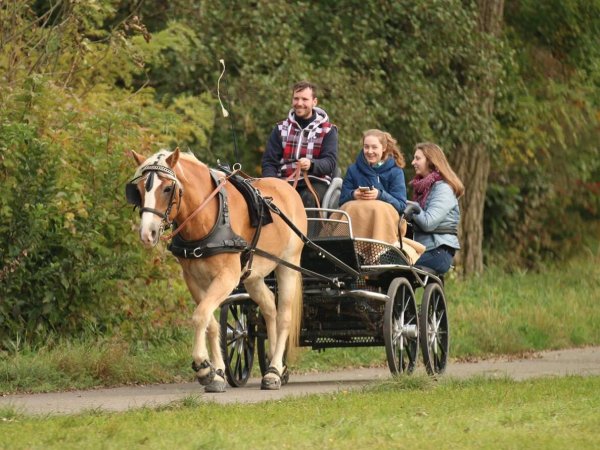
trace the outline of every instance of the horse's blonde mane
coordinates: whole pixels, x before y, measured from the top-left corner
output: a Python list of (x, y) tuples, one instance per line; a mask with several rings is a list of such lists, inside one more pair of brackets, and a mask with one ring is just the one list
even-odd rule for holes
[[(193, 164), (202, 166), (206, 166), (206, 164), (205, 164), (198, 159), (197, 158), (193, 153), (189, 152), (180, 152), (180, 162), (182, 160), (190, 162)], [(185, 170), (183, 164), (178, 165), (180, 166), (182, 177), (186, 182), (188, 181)], [(174, 152), (170, 152), (169, 155), (173, 153)]]

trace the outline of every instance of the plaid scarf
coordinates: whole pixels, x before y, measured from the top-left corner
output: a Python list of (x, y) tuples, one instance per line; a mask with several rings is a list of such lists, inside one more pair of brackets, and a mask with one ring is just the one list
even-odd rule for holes
[[(289, 114), (287, 119), (279, 123), (278, 126), (282, 141), (283, 151), (281, 162), (281, 172), (284, 177), (289, 177), (294, 173), (298, 159), (305, 157), (309, 159), (318, 159), (324, 137), (331, 130), (332, 126), (328, 121), (328, 117), (325, 111), (320, 108), (315, 107), (316, 117), (306, 128), (302, 129), (296, 120), (292, 109)], [(330, 180), (328, 176), (323, 178)]]
[(413, 187), (413, 200), (418, 202), (421, 208), (425, 208), (426, 200), (434, 183), (443, 180), (443, 179), (439, 171), (435, 170), (430, 173), (424, 177), (420, 176), (416, 176), (409, 184)]

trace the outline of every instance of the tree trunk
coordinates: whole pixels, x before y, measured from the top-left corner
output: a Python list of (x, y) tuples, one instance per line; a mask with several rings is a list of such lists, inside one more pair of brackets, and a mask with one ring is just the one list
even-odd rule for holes
[[(461, 224), (459, 235), (461, 250), (458, 263), (463, 275), (476, 274), (483, 272), (483, 214), (490, 167), (490, 149), (481, 143), (471, 142), (463, 142), (457, 145), (452, 155), (452, 163), (458, 175), (465, 185), (465, 193), (460, 201), (461, 215)], [(479, 19), (478, 24), (480, 33), (496, 36), (500, 33), (503, 18), (504, 0), (478, 0)], [(497, 76), (495, 70), (490, 70), (487, 77), (481, 80), (479, 85), (469, 87), (471, 91), (475, 91), (480, 105), (480, 111), (487, 119), (489, 130), (493, 129), (493, 116), (495, 88), (497, 81)], [(494, 50), (484, 47), (482, 51), (489, 52)], [(488, 40), (482, 39), (484, 43)]]

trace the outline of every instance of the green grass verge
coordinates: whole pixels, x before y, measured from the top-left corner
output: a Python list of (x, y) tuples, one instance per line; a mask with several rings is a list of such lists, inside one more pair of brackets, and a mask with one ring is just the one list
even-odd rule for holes
[[(446, 285), (451, 336), (451, 356), (455, 358), (480, 357), (493, 354), (520, 354), (531, 351), (600, 344), (600, 267), (600, 250), (597, 246), (580, 254), (580, 258), (558, 265), (550, 265), (542, 272), (520, 272), (509, 274), (493, 268), (487, 270), (482, 276), (466, 280), (448, 279)], [(91, 335), (74, 342), (55, 342), (39, 348), (30, 348), (15, 342), (13, 351), (0, 353), (0, 393), (29, 391), (34, 392), (140, 383), (174, 382), (193, 379), (190, 368), (192, 335), (191, 328), (175, 330), (157, 329), (152, 342), (130, 342), (124, 337), (95, 338)], [(386, 364), (385, 348), (334, 348), (321, 353), (304, 349), (292, 369), (297, 372), (320, 371), (352, 367), (382, 366)], [(185, 314), (192, 314), (191, 305)]]
[(179, 448), (183, 449), (222, 448), (252, 449), (256, 448), (333, 449), (360, 448), (378, 449), (401, 448), (438, 449), (442, 448), (479, 449), (562, 449), (566, 448), (595, 449), (599, 444), (600, 377), (572, 377), (539, 379), (520, 382), (504, 379), (475, 378), (468, 380), (445, 379), (437, 383), (426, 377), (400, 377), (362, 390), (255, 404), (222, 405), (206, 403), (192, 397), (155, 410), (145, 409), (113, 414), (95, 410), (73, 416), (27, 417), (9, 409), (0, 410), (0, 448), (22, 449), (39, 448), (80, 448), (93, 449), (142, 448), (146, 449)]
[(516, 354), (530, 351), (556, 349), (600, 344), (600, 301), (600, 250), (596, 247), (565, 263), (549, 266), (542, 272), (518, 272), (508, 275), (493, 268), (487, 271), (480, 277), (464, 282), (449, 282), (446, 289), (449, 300), (449, 311), (452, 330), (452, 355), (460, 357), (493, 354)]

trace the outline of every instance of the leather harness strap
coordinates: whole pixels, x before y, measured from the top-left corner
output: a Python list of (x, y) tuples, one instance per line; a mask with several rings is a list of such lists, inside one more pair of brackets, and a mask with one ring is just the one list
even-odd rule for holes
[(302, 170), (298, 164), (293, 174), (289, 177), (288, 177), (287, 181), (293, 181), (293, 185), (294, 189), (296, 189), (300, 175), (302, 171), (304, 180), (309, 191), (313, 196), (315, 200), (316, 207), (319, 208), (321, 207), (319, 197), (312, 185), (308, 176), (308, 172), (306, 170)]
[(187, 223), (189, 221), (199, 213), (208, 203), (208, 202), (218, 194), (227, 181), (227, 177), (218, 179), (216, 187), (202, 203), (169, 235), (167, 236), (161, 236), (161, 239), (165, 240), (169, 240), (179, 233)]

